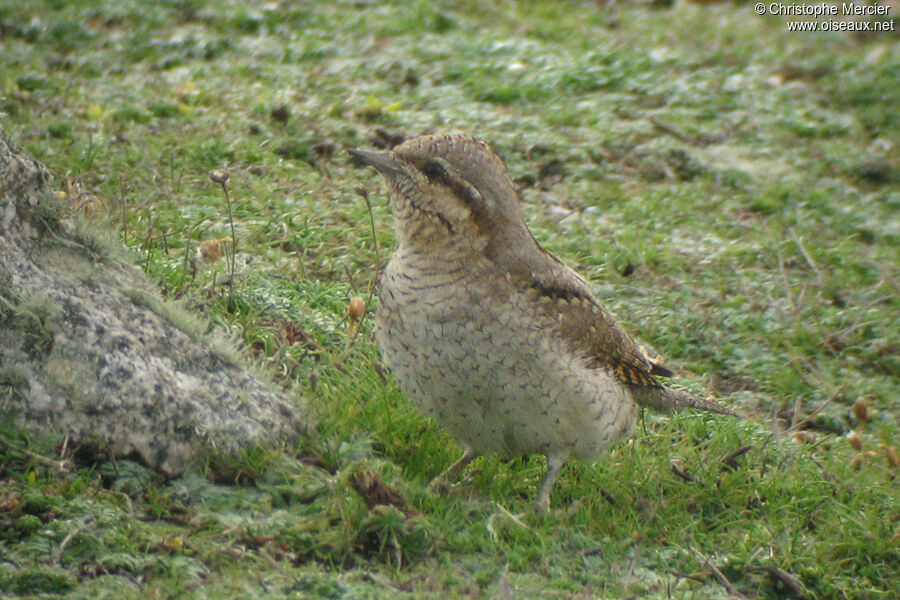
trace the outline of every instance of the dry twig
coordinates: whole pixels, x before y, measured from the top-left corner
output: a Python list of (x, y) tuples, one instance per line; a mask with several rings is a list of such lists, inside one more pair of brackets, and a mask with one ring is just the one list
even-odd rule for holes
[(841, 394), (844, 392), (849, 385), (850, 384), (846, 382), (824, 402), (820, 405), (809, 415), (802, 420), (793, 425), (783, 432), (786, 435), (791, 433), (803, 427)]
[(688, 544), (687, 549), (699, 559), (703, 561), (705, 566), (709, 568), (715, 577), (731, 596), (740, 599), (744, 598), (717, 567), (705, 555)]
[[(374, 215), (369, 197), (368, 192), (362, 185), (355, 188), (355, 192), (364, 199), (368, 210), (372, 237), (376, 262), (375, 272), (369, 286), (369, 289), (360, 321), (364, 318), (368, 311), (374, 296), (375, 287), (380, 276), (381, 262), (375, 227)], [(361, 328), (358, 325), (348, 340), (345, 349), (350, 347), (356, 338)]]
[(64, 459), (58, 460), (53, 460), (23, 448), (9, 441), (0, 436), (0, 444), (9, 450), (13, 452), (27, 457), (62, 474), (67, 474), (69, 471), (69, 465), (68, 461)]

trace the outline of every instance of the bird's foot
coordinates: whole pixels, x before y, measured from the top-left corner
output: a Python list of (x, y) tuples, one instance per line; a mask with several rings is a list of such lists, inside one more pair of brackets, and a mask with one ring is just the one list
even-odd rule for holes
[(469, 449), (466, 449), (461, 457), (454, 463), (433, 479), (426, 488), (431, 493), (437, 493), (444, 494), (451, 491), (457, 486), (449, 481), (460, 471), (468, 465), (477, 455)]
[(549, 498), (546, 498), (540, 501), (537, 499), (532, 503), (530, 507), (533, 512), (538, 513), (547, 513), (550, 509), (550, 505)]
[(548, 467), (531, 509), (537, 512), (548, 512), (550, 508), (550, 494), (554, 484), (563, 466), (566, 464), (567, 456), (547, 456)]
[(452, 483), (442, 475), (438, 475), (430, 481), (426, 489), (431, 494), (437, 494), (442, 495), (450, 493), (458, 486), (458, 483)]

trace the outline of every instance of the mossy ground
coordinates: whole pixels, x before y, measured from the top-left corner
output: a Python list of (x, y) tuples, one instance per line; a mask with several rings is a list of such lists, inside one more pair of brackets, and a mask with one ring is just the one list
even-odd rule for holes
[[(249, 450), (241, 457), (212, 456), (186, 477), (166, 483), (130, 461), (80, 466), (66, 475), (8, 445), (0, 449), (0, 594), (111, 598), (422, 598), (752, 597), (895, 598), (900, 594), (897, 468), (900, 282), (900, 48), (895, 34), (788, 33), (782, 18), (755, 15), (747, 4), (650, 6), (585, 2), (183, 2), (0, 0), (0, 109), (5, 133), (56, 172), (58, 187), (85, 190), (71, 208), (109, 221), (159, 287), (239, 338), (278, 383), (299, 392), (317, 409), (319, 428), (298, 447)], [(348, 349), (346, 302), (367, 292), (377, 264), (367, 211), (354, 186), (369, 187), (382, 259), (393, 245), (390, 213), (375, 173), (352, 168), (343, 150), (425, 132), (459, 132), (488, 139), (504, 157), (523, 192), (524, 211), (540, 242), (588, 276), (601, 300), (680, 372), (683, 384), (716, 392), (748, 417), (745, 421), (691, 414), (647, 418), (631, 440), (594, 465), (570, 464), (554, 490), (550, 515), (523, 514), (544, 470), (543, 459), (479, 459), (450, 495), (430, 494), (424, 485), (459, 455), (453, 441), (414, 410), (380, 366), (369, 317)], [(191, 264), (198, 243), (232, 236), (224, 194), (209, 172), (228, 168), (237, 252), (234, 286), (224, 262)], [(64, 442), (20, 435), (6, 422), (2, 439), (50, 458)], [(0, 377), (0, 402), (12, 402), (20, 391), (10, 373)]]

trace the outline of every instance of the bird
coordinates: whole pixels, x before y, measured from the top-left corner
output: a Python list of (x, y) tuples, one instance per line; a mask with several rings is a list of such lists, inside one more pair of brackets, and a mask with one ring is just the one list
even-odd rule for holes
[(407, 140), (388, 151), (349, 150), (357, 165), (375, 167), (387, 184), (397, 245), (380, 278), (374, 333), (383, 359), (405, 394), (427, 415), (446, 428), (463, 449), (463, 456), (433, 481), (444, 483), (481, 454), (511, 458), (543, 453), (548, 466), (532, 505), (538, 511), (549, 511), (551, 489), (567, 460), (595, 461), (613, 444), (629, 435), (642, 406), (665, 412), (681, 407), (691, 407), (723, 414), (736, 415), (726, 407), (661, 384), (658, 379), (675, 375), (645, 351), (595, 298), (586, 280), (539, 244), (523, 219), (519, 195), (501, 157), (484, 141), (463, 135), (424, 135)]

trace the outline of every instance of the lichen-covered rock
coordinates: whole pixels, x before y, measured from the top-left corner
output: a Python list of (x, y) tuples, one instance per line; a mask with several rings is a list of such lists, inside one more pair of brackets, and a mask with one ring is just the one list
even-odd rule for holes
[(0, 138), (0, 414), (12, 412), (23, 427), (41, 433), (62, 433), (73, 443), (87, 443), (117, 456), (138, 455), (145, 463), (168, 474), (176, 474), (210, 446), (232, 453), (249, 444), (290, 440), (304, 433), (308, 414), (297, 399), (284, 398), (240, 365), (236, 351), (227, 343), (204, 334), (205, 325), (181, 309), (160, 299), (152, 283), (115, 248), (116, 242), (96, 230), (73, 225), (46, 186), (50, 176), (40, 164), (14, 151)]

